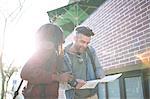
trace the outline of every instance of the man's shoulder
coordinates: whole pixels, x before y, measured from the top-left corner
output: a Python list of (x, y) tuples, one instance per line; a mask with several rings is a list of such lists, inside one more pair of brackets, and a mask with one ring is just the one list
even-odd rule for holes
[(66, 44), (65, 49), (66, 49), (72, 46), (73, 43), (71, 43), (67, 45)]
[(91, 53), (95, 53), (95, 49), (90, 45), (89, 44), (88, 49)]
[(64, 54), (70, 54), (69, 49), (72, 45), (73, 43), (69, 44), (68, 45), (64, 47)]

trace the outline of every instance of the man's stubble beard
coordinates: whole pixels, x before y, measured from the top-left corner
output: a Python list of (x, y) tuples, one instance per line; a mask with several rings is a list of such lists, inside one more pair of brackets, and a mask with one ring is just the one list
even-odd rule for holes
[(80, 47), (78, 50), (80, 54), (84, 53), (87, 49), (88, 48)]

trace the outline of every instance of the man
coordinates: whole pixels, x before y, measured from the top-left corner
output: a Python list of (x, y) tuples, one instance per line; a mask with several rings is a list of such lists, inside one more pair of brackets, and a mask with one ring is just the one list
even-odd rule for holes
[(94, 34), (92, 30), (87, 27), (84, 26), (78, 27), (75, 29), (76, 34), (74, 38), (74, 42), (66, 47), (65, 50), (65, 64), (64, 71), (68, 71), (71, 72), (74, 77), (74, 79), (69, 81), (68, 84), (73, 88), (65, 91), (66, 97), (68, 99), (98, 99), (97, 92), (98, 86), (94, 89), (78, 89), (86, 83), (86, 81), (91, 80), (95, 80), (95, 79), (104, 77), (104, 72), (99, 62), (94, 49), (90, 46), (89, 45), (91, 38)]
[(24, 66), (21, 72), (21, 78), (28, 81), (27, 87), (23, 90), (23, 94), (25, 98), (26, 99), (58, 99), (58, 94), (59, 82), (67, 82), (67, 81), (72, 79), (72, 75), (65, 73), (62, 74), (60, 71), (63, 64), (63, 63), (62, 44), (64, 40), (63, 39), (63, 33), (61, 29), (57, 26), (53, 24), (45, 24), (41, 26), (37, 32), (37, 42), (38, 48), (37, 50), (27, 62)]

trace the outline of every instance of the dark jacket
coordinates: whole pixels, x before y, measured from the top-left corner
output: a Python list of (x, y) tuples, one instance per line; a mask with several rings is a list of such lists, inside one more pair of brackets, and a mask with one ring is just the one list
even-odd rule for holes
[(27, 87), (24, 89), (23, 94), (25, 98), (26, 99), (58, 99), (58, 90), (59, 84), (57, 80), (56, 82), (57, 68), (57, 64), (56, 62), (57, 58), (56, 53), (49, 50), (43, 49), (42, 49), (33, 54), (33, 55), (27, 62), (24, 66), (21, 72), (21, 78), (28, 81)]

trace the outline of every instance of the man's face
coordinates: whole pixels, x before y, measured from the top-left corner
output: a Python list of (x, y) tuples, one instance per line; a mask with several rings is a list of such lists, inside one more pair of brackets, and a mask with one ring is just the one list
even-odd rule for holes
[(79, 53), (83, 53), (87, 48), (89, 43), (90, 43), (91, 37), (86, 36), (82, 34), (78, 34), (76, 37), (75, 41), (75, 45), (76, 49)]

